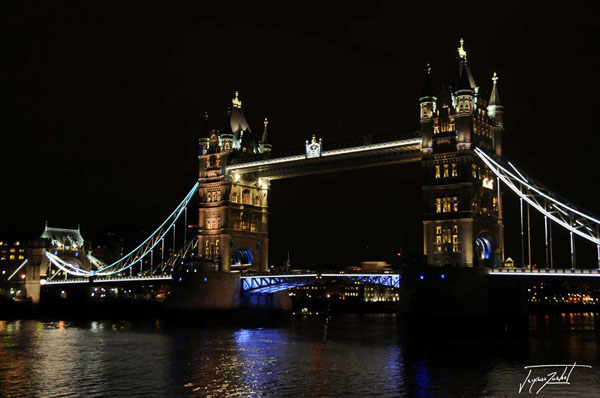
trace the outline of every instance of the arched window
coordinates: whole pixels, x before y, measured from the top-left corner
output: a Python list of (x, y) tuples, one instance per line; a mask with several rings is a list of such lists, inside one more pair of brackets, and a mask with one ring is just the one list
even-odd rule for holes
[(254, 198), (254, 203), (252, 203), (256, 206), (260, 206), (260, 204), (261, 200), (260, 195), (256, 195)]
[(245, 204), (251, 204), (250, 190), (246, 189), (245, 188), (242, 192), (242, 203)]
[(237, 203), (238, 201), (238, 193), (234, 191), (234, 192), (231, 193), (231, 201)]

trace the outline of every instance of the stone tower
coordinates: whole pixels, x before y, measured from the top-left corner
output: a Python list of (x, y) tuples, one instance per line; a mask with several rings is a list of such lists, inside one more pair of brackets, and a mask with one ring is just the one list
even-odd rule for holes
[(424, 91), (420, 99), (420, 119), (422, 139), (422, 155), (424, 214), (424, 252), (428, 265), (479, 266), (494, 267), (503, 263), (504, 249), (501, 195), (496, 179), (474, 152), (475, 146), (495, 156), (501, 155), (501, 138), (503, 130), (503, 108), (500, 104), (497, 85), (497, 77), (495, 73), (489, 102), (476, 84), (468, 64), (462, 38), (456, 61), (456, 69), (450, 82), (443, 86), (436, 98), (432, 88), (429, 65), (426, 71)]
[(266, 143), (266, 124), (261, 143), (257, 142), (246, 120), (237, 91), (231, 105), (227, 108), (224, 126), (220, 130), (208, 128), (208, 118), (205, 116), (205, 126), (200, 140), (199, 158), (199, 240), (198, 253), (204, 263), (219, 271), (228, 272), (234, 270), (253, 269), (264, 272), (268, 269), (268, 242), (267, 199), (270, 183), (253, 175), (228, 173), (226, 166), (230, 160), (240, 157), (254, 156), (261, 157), (264, 151), (266, 157), (271, 147)]

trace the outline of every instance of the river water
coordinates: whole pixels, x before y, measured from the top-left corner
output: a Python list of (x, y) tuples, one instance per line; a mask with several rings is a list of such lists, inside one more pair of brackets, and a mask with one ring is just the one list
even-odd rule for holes
[[(77, 396), (93, 397), (232, 396), (408, 396), (518, 396), (520, 383), (524, 382), (528, 374), (525, 365), (584, 364), (593, 368), (574, 368), (568, 384), (546, 385), (537, 396), (556, 396), (583, 397), (600, 396), (600, 316), (596, 314), (531, 316), (529, 330), (519, 336), (447, 336), (448, 325), (440, 325), (425, 336), (404, 333), (401, 323), (393, 314), (382, 315), (347, 315), (328, 318), (293, 318), (271, 327), (214, 326), (210, 327), (171, 325), (163, 321), (141, 322), (114, 321), (48, 322), (33, 320), (0, 321), (0, 397), (54, 397)], [(533, 396), (542, 383), (538, 381), (530, 394), (527, 383), (520, 396)], [(543, 376), (553, 370), (533, 369)]]

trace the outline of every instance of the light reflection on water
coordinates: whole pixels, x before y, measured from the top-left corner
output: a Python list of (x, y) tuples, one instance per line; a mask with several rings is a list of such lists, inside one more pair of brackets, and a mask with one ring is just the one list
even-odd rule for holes
[(515, 396), (526, 374), (522, 366), (537, 364), (574, 363), (593, 365), (593, 370), (576, 370), (569, 386), (549, 386), (542, 392), (553, 395), (587, 396), (598, 388), (599, 348), (600, 338), (596, 328), (598, 315), (583, 314), (572, 316), (532, 316), (529, 336), (517, 338), (473, 337), (446, 337), (444, 324), (428, 338), (407, 336), (400, 332), (396, 318), (390, 315), (344, 316), (331, 319), (295, 318), (284, 326), (275, 328), (197, 327), (169, 326), (160, 321), (143, 323), (119, 322), (43, 322), (31, 320), (0, 321), (0, 396), (122, 396), (135, 397), (172, 396), (422, 396)]

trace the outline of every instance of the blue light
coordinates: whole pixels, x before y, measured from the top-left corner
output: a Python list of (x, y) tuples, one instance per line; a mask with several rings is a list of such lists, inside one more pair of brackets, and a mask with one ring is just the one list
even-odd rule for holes
[(441, 274), (441, 279), (445, 279), (445, 274)]
[(56, 249), (54, 252), (54, 255), (58, 255), (56, 254), (58, 253)]
[(204, 277), (203, 281), (206, 282), (207, 282), (208, 278), (207, 280), (207, 277)]
[(424, 280), (424, 276), (422, 273), (420, 276), (421, 281), (422, 280)]
[(181, 276), (180, 278), (179, 276), (179, 282), (183, 281), (182, 280)]
[(79, 252), (75, 252), (75, 257), (78, 257)]

